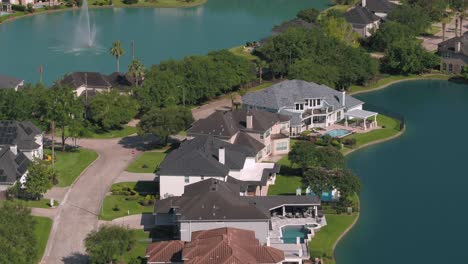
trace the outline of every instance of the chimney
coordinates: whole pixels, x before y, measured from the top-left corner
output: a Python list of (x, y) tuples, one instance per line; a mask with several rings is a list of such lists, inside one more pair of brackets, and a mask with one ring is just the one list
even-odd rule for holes
[(342, 96), (341, 100), (342, 102), (342, 106), (345, 107), (346, 92), (343, 90), (342, 92)]
[(362, 7), (366, 7), (366, 0), (362, 0)]
[(461, 51), (461, 41), (457, 41), (456, 44), (456, 45), (455, 49), (457, 53), (460, 53)]
[(218, 158), (219, 163), (224, 164), (225, 164), (225, 149), (224, 147), (220, 147), (219, 149)]
[(251, 112), (250, 113), (250, 109), (247, 113), (246, 118), (246, 128), (248, 129), (252, 129), (253, 127), (253, 116)]

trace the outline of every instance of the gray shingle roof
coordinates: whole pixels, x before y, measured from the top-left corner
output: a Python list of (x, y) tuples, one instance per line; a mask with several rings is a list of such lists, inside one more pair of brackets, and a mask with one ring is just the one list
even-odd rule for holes
[(365, 7), (370, 11), (376, 13), (389, 13), (397, 6), (396, 4), (391, 2), (388, 0), (366, 0), (366, 5)]
[(254, 197), (248, 196), (240, 196), (240, 186), (235, 179), (226, 182), (210, 178), (203, 181), (188, 185), (185, 188), (184, 195), (177, 197), (172, 197), (162, 200), (156, 201), (154, 207), (155, 213), (162, 213), (166, 214), (175, 211), (180, 214), (179, 221), (198, 220), (261, 220), (270, 219), (270, 214), (269, 210), (282, 205), (319, 205), (320, 201), (319, 197), (313, 196), (259, 196)]
[(30, 121), (21, 121), (23, 122), (15, 121), (0, 121), (0, 146), (12, 146), (17, 145), (19, 150), (31, 150), (36, 149), (40, 146), (35, 143), (35, 136), (40, 134), (43, 132), (38, 128)]
[(108, 80), (106, 76), (100, 73), (96, 72), (74, 72), (65, 76), (65, 77), (61, 82), (62, 85), (69, 85), (71, 88), (76, 89), (83, 85), (87, 84), (88, 87), (97, 88), (107, 88), (111, 87), (111, 85)]
[(205, 119), (201, 119), (193, 123), (191, 128), (187, 132), (188, 135), (210, 135), (226, 139), (229, 139), (240, 131), (245, 131), (264, 132), (269, 129), (278, 122), (285, 122), (289, 120), (289, 116), (258, 110), (248, 110), (252, 116), (252, 129), (247, 129), (246, 124), (247, 110), (220, 111), (216, 111)]
[(31, 162), (21, 151), (16, 155), (7, 147), (5, 147), (0, 150), (0, 182), (5, 183), (13, 183), (19, 179), (26, 172), (28, 167)]
[(2, 75), (0, 75), (0, 89), (10, 89), (14, 88), (23, 82), (23, 81), (13, 77)]
[[(342, 97), (341, 92), (327, 86), (301, 80), (285, 80), (287, 81), (280, 82), (260, 91), (254, 92), (247, 94), (242, 97), (243, 103), (250, 106), (263, 107), (265, 108), (279, 110), (284, 107), (294, 107), (295, 102), (304, 102), (304, 99), (309, 98), (321, 98), (325, 99), (327, 103), (333, 106), (335, 110), (342, 108), (341, 96)], [(345, 100), (346, 108), (350, 108), (364, 103), (363, 102), (350, 96), (346, 96)], [(288, 114), (285, 112), (280, 112), (283, 114)]]
[[(167, 155), (160, 166), (159, 174), (171, 176), (184, 175), (222, 176), (226, 176), (231, 169), (236, 170), (242, 170), (246, 157), (255, 157), (256, 153), (252, 150), (244, 146), (230, 144), (219, 139), (209, 136), (198, 136), (193, 139), (183, 142), (178, 148)], [(220, 147), (225, 147), (225, 164), (219, 163), (219, 151)]]
[(344, 15), (345, 18), (348, 23), (365, 25), (373, 23), (376, 21), (380, 20), (381, 18), (372, 13), (370, 10), (364, 7), (358, 5), (351, 9), (347, 11)]
[(235, 184), (217, 180), (212, 178), (186, 186), (183, 196), (177, 197), (172, 197), (154, 202), (155, 213), (169, 213), (172, 208), (177, 208), (177, 213), (180, 213), (179, 221), (198, 220), (202, 221), (211, 220), (266, 220), (270, 218), (269, 214), (267, 215), (261, 210), (239, 195), (239, 186)]
[(244, 132), (240, 132), (237, 136), (234, 142), (234, 144), (238, 145), (245, 146), (253, 150), (254, 150), (255, 153), (257, 153), (262, 150), (265, 146), (264, 144), (255, 139), (251, 136)]

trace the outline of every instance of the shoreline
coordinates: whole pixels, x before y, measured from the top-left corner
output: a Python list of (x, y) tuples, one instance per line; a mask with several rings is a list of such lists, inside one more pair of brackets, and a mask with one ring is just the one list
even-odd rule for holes
[[(383, 84), (374, 88), (372, 88), (365, 90), (360, 90), (352, 92), (349, 92), (349, 95), (354, 95), (372, 92), (378, 91), (386, 88), (394, 84), (395, 84), (408, 81), (419, 80), (447, 80), (452, 76), (450, 75), (441, 73), (439, 74), (435, 73), (433, 74), (427, 74), (419, 76), (409, 77), (404, 78), (397, 80), (395, 80), (385, 84)], [(383, 80), (386, 78), (382, 79)]]
[[(152, 8), (156, 9), (157, 8), (187, 8), (205, 5), (209, 0), (202, 0), (197, 3), (188, 3), (184, 5), (176, 6), (178, 5), (156, 6), (158, 5), (151, 6), (137, 5), (139, 4), (125, 6), (125, 4), (119, 5), (118, 6), (112, 5), (108, 5), (98, 6), (92, 5), (87, 8), (92, 9), (100, 9), (123, 8), (148, 8), (148, 9)], [(10, 17), (5, 20), (0, 22), (0, 25), (10, 22), (15, 21), (18, 19), (44, 14), (48, 14), (53, 13), (70, 11), (79, 10), (81, 7), (64, 7), (66, 8), (53, 9), (45, 10), (37, 12), (30, 13), (26, 13), (23, 15)]]

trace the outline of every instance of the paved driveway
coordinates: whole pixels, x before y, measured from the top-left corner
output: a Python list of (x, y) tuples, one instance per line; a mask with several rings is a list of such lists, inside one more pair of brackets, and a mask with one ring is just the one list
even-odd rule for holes
[(53, 264), (60, 263), (87, 263), (87, 257), (85, 256), (84, 241), (87, 234), (92, 230), (98, 227), (98, 216), (103, 197), (114, 181), (124, 170), (136, 155), (132, 155), (132, 149), (126, 148), (119, 143), (120, 139), (99, 140), (83, 139), (77, 142), (82, 147), (91, 149), (97, 152), (99, 156), (97, 160), (85, 170), (75, 183), (71, 186), (58, 207), (49, 239), (43, 259), (41, 263)]

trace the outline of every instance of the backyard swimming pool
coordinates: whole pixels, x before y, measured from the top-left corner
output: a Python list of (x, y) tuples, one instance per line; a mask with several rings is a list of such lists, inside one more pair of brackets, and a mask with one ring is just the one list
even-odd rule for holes
[(310, 230), (304, 226), (302, 225), (286, 225), (288, 226), (284, 226), (281, 228), (282, 234), (282, 239), (285, 244), (296, 244), (296, 238), (299, 237), (300, 239), (300, 243), (304, 243), (304, 240), (307, 239), (309, 234), (310, 234)]
[(347, 135), (351, 134), (352, 131), (351, 130), (341, 129), (336, 129), (329, 131), (323, 134), (325, 135), (329, 135), (334, 138), (341, 138)]

